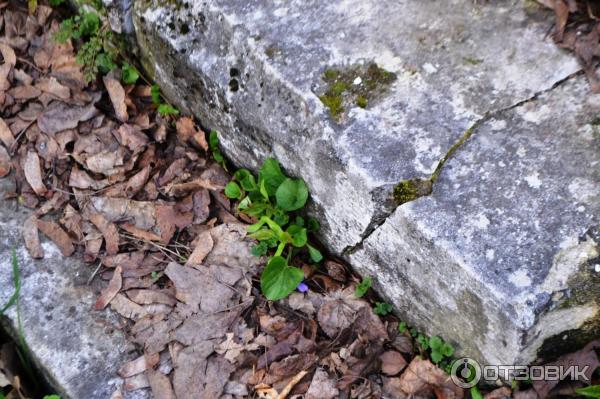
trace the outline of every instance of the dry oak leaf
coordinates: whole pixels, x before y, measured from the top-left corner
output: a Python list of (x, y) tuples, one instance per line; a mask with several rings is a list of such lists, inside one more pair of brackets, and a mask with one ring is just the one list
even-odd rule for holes
[(52, 241), (57, 245), (63, 256), (70, 256), (74, 252), (75, 248), (71, 239), (65, 231), (56, 223), (51, 221), (37, 220), (37, 225), (38, 229)]
[(169, 377), (157, 370), (150, 368), (147, 372), (149, 383), (155, 398), (166, 399), (176, 399)]
[(138, 319), (147, 315), (147, 311), (141, 306), (127, 298), (125, 295), (118, 293), (113, 299), (110, 303), (112, 309), (124, 317), (132, 320), (137, 321)]
[(307, 392), (306, 393), (305, 399), (335, 399), (339, 397), (339, 391), (336, 385), (335, 379), (330, 378), (328, 372), (318, 367), (313, 376), (311, 383)]
[(50, 134), (54, 134), (64, 130), (76, 128), (80, 122), (90, 120), (100, 112), (93, 105), (100, 99), (101, 93), (95, 93), (91, 103), (85, 106), (73, 106), (73, 105), (55, 101), (41, 114), (37, 121), (37, 125), (43, 133)]
[(120, 367), (117, 373), (124, 378), (131, 377), (135, 375), (139, 374), (145, 371), (149, 368), (156, 366), (159, 362), (160, 358), (160, 354), (157, 353), (152, 355), (143, 355), (124, 364)]
[(117, 294), (120, 290), (122, 286), (122, 268), (119, 266), (117, 266), (109, 283), (107, 287), (102, 290), (101, 294), (98, 298), (94, 305), (94, 310), (101, 310), (105, 308)]
[(26, 180), (37, 195), (42, 196), (47, 192), (47, 189), (43, 183), (42, 179), (42, 175), (40, 161), (38, 154), (34, 151), (28, 151), (22, 163), (22, 167)]
[(70, 91), (69, 87), (63, 85), (59, 82), (53, 77), (48, 78), (43, 78), (36, 82), (35, 87), (36, 87), (43, 92), (50, 94), (62, 100), (68, 100), (70, 97)]
[(115, 114), (118, 120), (122, 122), (126, 122), (129, 118), (125, 101), (126, 97), (125, 91), (119, 81), (113, 78), (108, 76), (104, 76), (103, 79), (104, 84), (107, 90), (115, 111)]

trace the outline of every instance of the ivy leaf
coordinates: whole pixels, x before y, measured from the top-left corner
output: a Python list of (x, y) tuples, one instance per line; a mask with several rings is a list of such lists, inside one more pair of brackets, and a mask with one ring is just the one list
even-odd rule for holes
[(264, 182), (264, 186), (267, 194), (270, 196), (275, 195), (276, 192), (279, 186), (283, 183), (286, 178), (281, 169), (278, 161), (272, 158), (267, 158), (264, 163), (259, 172), (259, 180)]
[(238, 184), (236, 182), (230, 181), (225, 187), (224, 192), (227, 197), (231, 199), (241, 199), (242, 197), (242, 191)]
[(360, 283), (356, 286), (355, 293), (355, 297), (359, 298), (364, 296), (371, 286), (372, 284), (372, 280), (371, 278), (367, 276), (362, 279), (361, 283)]
[(278, 300), (284, 298), (294, 291), (299, 284), (303, 281), (304, 275), (302, 270), (288, 265), (286, 259), (280, 256), (274, 256), (268, 263), (261, 276), (261, 289), (266, 298), (270, 300)]
[(307, 246), (308, 248), (309, 254), (313, 262), (317, 263), (321, 261), (323, 258), (322, 253), (321, 255), (320, 251), (308, 244)]
[(125, 62), (122, 68), (122, 80), (124, 84), (129, 85), (136, 83), (140, 76), (136, 68), (126, 63)]
[(294, 179), (286, 178), (277, 189), (275, 194), (278, 207), (286, 211), (293, 211), (302, 208), (306, 203), (308, 196), (308, 190), (306, 185), (302, 179)]

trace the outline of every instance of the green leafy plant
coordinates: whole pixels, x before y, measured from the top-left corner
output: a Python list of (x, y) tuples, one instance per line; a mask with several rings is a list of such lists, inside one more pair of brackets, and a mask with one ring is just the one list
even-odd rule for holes
[[(308, 234), (319, 229), (319, 223), (311, 218), (306, 219), (298, 213), (306, 204), (308, 197), (308, 189), (303, 179), (294, 179), (286, 176), (275, 159), (267, 158), (256, 176), (246, 169), (240, 169), (235, 172), (232, 180), (226, 186), (224, 192), (227, 197), (238, 201), (238, 211), (254, 218), (257, 222), (248, 227), (249, 236), (257, 240), (258, 244), (252, 248), (253, 254), (259, 256), (268, 254), (270, 249), (274, 251), (261, 277), (261, 288), (265, 296), (272, 301), (288, 296), (302, 281), (304, 272), (288, 263), (292, 258), (302, 252), (306, 253), (311, 261), (317, 263), (323, 258), (319, 250), (308, 243)], [(222, 162), (223, 158), (218, 148), (217, 132), (210, 132), (209, 145), (217, 162)]]
[(169, 104), (164, 103), (159, 105), (157, 110), (159, 114), (163, 116), (174, 115), (178, 115), (179, 111), (175, 108)]
[(436, 336), (430, 337), (428, 342), (431, 352), (430, 356), (432, 361), (436, 364), (440, 363), (446, 358), (450, 358), (454, 353), (454, 348), (449, 344), (443, 341), (440, 337)]
[(52, 394), (54, 395), (48, 395), (44, 396), (44, 398), (42, 399), (60, 399), (62, 398), (58, 395)]
[(391, 304), (383, 302), (377, 302), (374, 308), (374, 313), (381, 316), (384, 316), (392, 312), (393, 308)]
[(600, 385), (592, 385), (594, 386), (590, 386), (576, 389), (576, 393), (583, 396), (593, 398), (600, 398)]
[(404, 321), (400, 321), (398, 325), (398, 331), (402, 334), (404, 334), (407, 330), (408, 332), (408, 327), (406, 322)]
[(209, 147), (215, 161), (221, 165), (223, 169), (227, 171), (226, 163), (224, 157), (221, 152), (219, 148), (219, 144), (218, 131), (212, 130), (209, 135)]
[(66, 1), (64, 0), (49, 0), (49, 5), (52, 7), (57, 7), (61, 5)]
[(136, 68), (132, 66), (127, 63), (124, 63), (122, 67), (122, 81), (127, 85), (135, 84), (139, 78), (140, 76)]
[(61, 24), (59, 29), (55, 34), (55, 40), (60, 43), (65, 43), (68, 39), (81, 40), (82, 43), (79, 48), (76, 58), (78, 63), (83, 66), (84, 77), (88, 82), (94, 80), (98, 73), (107, 73), (117, 67), (116, 59), (118, 55), (117, 49), (113, 43), (113, 35), (107, 23), (103, 23), (97, 12), (82, 10), (79, 14), (64, 20)]
[(484, 397), (479, 390), (477, 386), (474, 386), (470, 388), (470, 394), (472, 399), (483, 399)]
[(370, 288), (372, 284), (372, 280), (371, 278), (367, 276), (362, 279), (361, 283), (358, 284), (355, 289), (355, 294), (354, 292), (355, 297), (359, 298), (364, 296)]

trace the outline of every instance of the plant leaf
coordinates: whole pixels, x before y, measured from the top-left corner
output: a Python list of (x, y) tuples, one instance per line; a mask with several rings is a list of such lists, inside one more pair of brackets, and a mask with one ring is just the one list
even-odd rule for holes
[(306, 228), (301, 227), (297, 225), (291, 225), (287, 230), (291, 237), (291, 241), (292, 245), (299, 248), (305, 246), (307, 242), (307, 232)]
[(132, 66), (126, 63), (124, 63), (122, 69), (122, 80), (126, 85), (130, 85), (136, 83), (136, 82), (139, 78), (139, 74), (135, 67)]
[(242, 193), (241, 189), (237, 183), (232, 181), (225, 186), (224, 192), (227, 197), (231, 199), (238, 199), (242, 198)]
[[(278, 161), (272, 158), (267, 158), (264, 163), (259, 172), (259, 180), (264, 183), (264, 188), (269, 197), (275, 194), (279, 186), (283, 183), (286, 178), (281, 169)], [(262, 186), (261, 191), (262, 193)]]
[(436, 336), (432, 336), (429, 340), (429, 346), (433, 349), (437, 350), (441, 348), (443, 343), (442, 339), (440, 337)]
[(583, 396), (593, 398), (600, 398), (600, 385), (592, 385), (594, 386), (590, 386), (576, 389), (576, 393)]
[(286, 211), (293, 211), (302, 208), (306, 203), (308, 196), (308, 190), (306, 185), (302, 179), (294, 179), (286, 178), (277, 189), (275, 194), (278, 207)]
[(276, 256), (271, 259), (265, 268), (261, 276), (261, 290), (267, 299), (272, 300), (278, 300), (287, 296), (295, 290), (297, 286), (301, 283), (304, 277), (302, 270), (288, 265), (286, 259), (280, 256)]
[[(362, 281), (356, 286), (355, 293), (355, 297), (359, 298), (364, 296), (371, 286), (372, 284), (372, 280), (371, 278), (367, 276), (368, 277), (364, 277)], [(309, 248), (310, 250), (310, 245)]]
[(321, 261), (323, 258), (323, 257), (319, 250), (308, 244), (307, 246), (308, 248), (309, 254), (313, 262), (317, 263)]

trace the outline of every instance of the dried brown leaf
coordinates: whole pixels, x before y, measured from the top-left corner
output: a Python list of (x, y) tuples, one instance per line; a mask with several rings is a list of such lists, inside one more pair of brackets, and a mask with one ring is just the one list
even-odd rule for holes
[(71, 239), (68, 235), (57, 223), (50, 221), (38, 220), (37, 225), (38, 229), (52, 241), (57, 245), (63, 256), (70, 256), (74, 252), (75, 248)]
[(145, 304), (160, 303), (172, 306), (176, 305), (176, 300), (171, 294), (167, 292), (148, 289), (134, 289), (126, 292), (127, 296), (133, 301), (139, 304)]
[(124, 364), (119, 368), (118, 372), (119, 376), (124, 378), (133, 376), (141, 373), (157, 365), (160, 359), (160, 355), (158, 353), (151, 355), (143, 355)]
[(47, 134), (54, 134), (64, 130), (76, 128), (80, 122), (90, 120), (99, 113), (94, 104), (101, 97), (99, 92), (94, 97), (92, 102), (85, 106), (76, 106), (56, 101), (51, 104), (37, 120), (37, 124), (41, 131)]
[(155, 398), (168, 399), (176, 399), (176, 397), (168, 377), (159, 371), (149, 368), (147, 372), (149, 383)]
[(405, 371), (400, 377), (398, 386), (405, 394), (412, 395), (422, 395), (424, 396), (431, 395), (434, 389), (438, 395), (443, 394), (445, 398), (451, 399), (455, 398), (459, 399), (463, 397), (464, 393), (463, 389), (454, 384), (450, 376), (430, 362), (431, 361), (415, 357), (411, 362)]
[(126, 124), (122, 124), (119, 128), (117, 132), (119, 141), (121, 145), (125, 146), (135, 153), (141, 152), (146, 145), (147, 145), (149, 141), (148, 136), (146, 136), (140, 128), (134, 125)]
[(200, 234), (196, 240), (197, 243), (192, 253), (189, 257), (185, 265), (186, 266), (196, 266), (201, 265), (204, 259), (211, 251), (214, 245), (213, 239), (212, 239), (210, 231), (205, 231)]
[(106, 251), (107, 255), (113, 255), (117, 254), (119, 247), (119, 234), (116, 226), (112, 223), (107, 220), (103, 215), (99, 213), (91, 212), (89, 215), (89, 219), (100, 231), (104, 237), (106, 246)]
[(122, 268), (119, 266), (117, 266), (111, 279), (107, 287), (102, 290), (101, 294), (98, 298), (94, 305), (94, 310), (101, 310), (105, 308), (117, 294), (120, 290), (122, 286)]
[(48, 78), (43, 78), (37, 81), (35, 87), (44, 92), (52, 95), (62, 100), (68, 100), (70, 97), (70, 91), (69, 87), (63, 85), (59, 82), (53, 77)]
[(3, 177), (7, 176), (10, 172), (12, 167), (11, 162), (11, 158), (7, 151), (4, 147), (0, 145), (0, 178)]
[(37, 224), (38, 220), (36, 216), (32, 215), (25, 220), (23, 227), (23, 235), (25, 242), (26, 247), (28, 250), (32, 258), (39, 259), (44, 257), (44, 252), (41, 246), (38, 233), (38, 229)]
[(47, 192), (47, 189), (43, 183), (42, 178), (42, 173), (40, 164), (40, 160), (38, 154), (34, 151), (28, 151), (22, 163), (22, 167), (26, 180), (37, 195), (42, 196)]
[(130, 300), (124, 295), (119, 293), (113, 299), (110, 303), (112, 309), (124, 317), (135, 321), (142, 317), (146, 316), (147, 312), (143, 307)]
[(305, 399), (335, 399), (339, 397), (339, 390), (337, 389), (335, 379), (329, 377), (328, 372), (318, 367), (314, 374), (309, 388), (306, 394)]
[(401, 371), (406, 367), (407, 363), (403, 356), (399, 352), (393, 351), (386, 351), (380, 356), (381, 364), (381, 370), (383, 373), (391, 376), (397, 374)]
[(108, 76), (104, 76), (103, 81), (108, 93), (114, 108), (116, 117), (122, 122), (126, 122), (129, 117), (127, 111), (127, 107), (125, 101), (126, 96), (125, 91), (119, 81), (113, 78)]
[(14, 136), (11, 130), (3, 118), (0, 117), (0, 140), (9, 151), (13, 146), (15, 142)]

